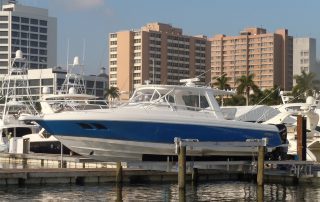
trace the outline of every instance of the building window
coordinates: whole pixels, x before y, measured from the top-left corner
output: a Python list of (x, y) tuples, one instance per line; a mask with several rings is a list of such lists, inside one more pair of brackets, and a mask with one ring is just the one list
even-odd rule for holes
[(29, 18), (27, 18), (21, 17), (21, 23), (25, 23), (28, 24), (29, 22)]
[(43, 48), (47, 48), (47, 43), (43, 42), (41, 42), (40, 41), (39, 46)]
[(97, 81), (96, 84), (96, 88), (103, 88), (103, 82), (101, 82)]
[(47, 33), (47, 28), (42, 28), (41, 26), (40, 31), (40, 33)]
[(43, 20), (40, 20), (40, 25), (45, 26), (47, 26), (47, 21)]
[[(12, 21), (15, 22), (20, 22), (20, 17), (16, 16), (12, 16)], [(1, 22), (1, 17), (7, 17), (5, 16), (0, 16), (0, 20)], [(6, 19), (6, 21), (7, 21), (7, 20)]]
[(40, 80), (38, 79), (30, 79), (29, 82), (29, 86), (40, 86)]
[(6, 31), (0, 31), (0, 36), (8, 36), (8, 32)]
[(0, 44), (8, 44), (8, 39), (0, 39)]
[(21, 30), (25, 31), (29, 31), (29, 26), (25, 25), (21, 25)]
[(12, 29), (14, 29), (19, 30), (20, 28), (19, 24), (12, 24)]
[(28, 33), (21, 32), (21, 38), (28, 38)]
[(0, 59), (8, 59), (8, 55), (6, 54), (0, 54)]
[(0, 16), (0, 21), (8, 21), (8, 16)]
[(6, 46), (0, 46), (0, 51), (8, 51), (8, 47)]
[(38, 49), (31, 48), (30, 51), (31, 54), (38, 54)]
[(30, 23), (36, 25), (38, 24), (38, 20), (36, 19), (30, 19)]
[(39, 50), (39, 54), (42, 55), (47, 55), (47, 50)]
[(17, 39), (12, 39), (12, 44), (16, 45), (20, 45), (19, 44), (20, 41)]
[(21, 40), (21, 45), (26, 46), (27, 46), (27, 40)]
[(41, 85), (53, 85), (53, 79), (41, 79)]
[[(12, 36), (15, 37), (19, 37), (19, 32), (12, 31)], [(1, 35), (1, 30), (0, 32), (0, 36), (6, 36), (7, 34), (9, 32), (3, 32), (6, 33), (6, 35)]]
[(40, 40), (47, 40), (47, 36), (45, 35), (40, 35)]
[(30, 29), (30, 31), (34, 32), (38, 32), (38, 27), (31, 26)]
[(117, 34), (113, 33), (114, 34), (110, 34), (110, 38), (117, 38)]
[(0, 23), (0, 29), (7, 29), (8, 28), (8, 24), (6, 23)]
[(34, 41), (31, 41), (30, 44), (31, 47), (38, 47), (38, 42)]
[(38, 39), (38, 35), (36, 34), (30, 34), (30, 38), (32, 39), (36, 39), (37, 40)]

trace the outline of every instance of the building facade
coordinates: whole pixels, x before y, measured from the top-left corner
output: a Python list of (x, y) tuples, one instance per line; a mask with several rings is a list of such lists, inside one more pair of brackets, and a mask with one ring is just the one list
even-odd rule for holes
[(29, 63), (28, 65), (29, 69), (41, 69), (49, 67), (53, 67), (57, 65), (57, 19), (53, 17), (48, 17), (48, 10), (46, 9), (20, 5), (15, 3), (15, 1), (8, 1), (12, 3), (2, 5), (2, 9), (0, 12), (0, 74), (6, 74), (9, 66), (10, 66), (10, 58), (14, 58), (14, 55), (17, 50), (21, 50), (24, 54)]
[(228, 78), (228, 82), (232, 88), (236, 88), (238, 86), (237, 79), (244, 75), (254, 74), (254, 83), (261, 89), (270, 89), (276, 85), (285, 90), (291, 90), (292, 86), (293, 72), (292, 74), (293, 63), (292, 59), (293, 43), (293, 38), (287, 34), (289, 32), (285, 29), (280, 29), (273, 33), (267, 33), (265, 28), (247, 28), (243, 31), (241, 31), (239, 36), (227, 36), (220, 34), (209, 39), (211, 42), (211, 75), (212, 83), (218, 77), (225, 73)]
[[(11, 82), (10, 86), (15, 87), (15, 95), (22, 97), (26, 97), (30, 95), (32, 99), (36, 100), (40, 98), (42, 94), (42, 89), (45, 87), (50, 89), (50, 93), (55, 94), (59, 94), (64, 83), (66, 78), (67, 71), (59, 66), (54, 68), (38, 69), (32, 69), (28, 70), (27, 74), (21, 75), (12, 75), (10, 78)], [(101, 74), (95, 75), (86, 75), (82, 76), (83, 80), (83, 86), (86, 94), (93, 95), (98, 96), (96, 97), (104, 98), (104, 92), (108, 85), (108, 75), (102, 70)], [(4, 81), (9, 79), (7, 74), (0, 74), (0, 85), (4, 84)], [(3, 92), (4, 96), (7, 92)], [(71, 79), (70, 82), (74, 82)], [(24, 85), (18, 85), (22, 83)]]
[(173, 27), (169, 24), (157, 23), (150, 23), (137, 30), (132, 30), (122, 31), (114, 33), (110, 33), (109, 38), (109, 85), (118, 87), (122, 94), (121, 98), (125, 99), (129, 97), (137, 85), (141, 85), (147, 80), (156, 84), (180, 84), (178, 80), (199, 76), (201, 86), (210, 83), (210, 53), (210, 44), (205, 36), (191, 36), (183, 35), (182, 29)]
[[(307, 74), (308, 73), (312, 72), (316, 74), (318, 79), (320, 78), (320, 70), (317, 66), (316, 57), (316, 39), (312, 38), (294, 38), (293, 41), (293, 75), (300, 75), (304, 70)], [(292, 83), (296, 84), (295, 79)]]

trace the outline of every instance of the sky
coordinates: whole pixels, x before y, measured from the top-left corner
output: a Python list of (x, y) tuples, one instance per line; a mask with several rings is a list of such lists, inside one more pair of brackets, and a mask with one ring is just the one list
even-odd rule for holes
[(17, 0), (20, 4), (49, 9), (49, 16), (56, 17), (58, 22), (58, 65), (66, 66), (68, 57), (70, 65), (74, 56), (79, 56), (85, 66), (85, 72), (89, 74), (98, 74), (101, 67), (108, 67), (108, 48), (107, 43), (109, 33), (133, 29), (138, 29), (150, 22), (155, 22), (168, 23), (175, 27), (182, 28), (184, 35), (205, 35), (210, 38), (216, 34), (223, 34), (235, 36), (242, 30), (247, 27), (263, 27), (269, 32), (274, 32), (280, 28), (287, 28), (290, 36), (297, 37), (311, 37), (317, 39), (317, 58), (320, 58), (320, 25), (319, 21), (320, 17), (320, 0)]

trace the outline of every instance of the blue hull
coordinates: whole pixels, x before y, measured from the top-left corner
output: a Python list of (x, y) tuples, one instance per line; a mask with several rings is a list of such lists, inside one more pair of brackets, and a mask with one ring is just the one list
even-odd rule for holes
[(53, 135), (73, 136), (80, 137), (96, 138), (109, 139), (159, 143), (166, 143), (173, 144), (175, 136), (184, 139), (197, 139), (201, 142), (212, 141), (212, 142), (227, 141), (244, 141), (247, 139), (261, 139), (265, 137), (268, 138), (268, 147), (275, 147), (282, 144), (280, 136), (276, 131), (266, 131), (250, 129), (250, 128), (243, 129), (224, 127), (211, 126), (178, 124), (176, 123), (155, 123), (134, 121), (130, 122), (118, 121), (59, 121), (47, 121), (36, 121), (44, 128)]

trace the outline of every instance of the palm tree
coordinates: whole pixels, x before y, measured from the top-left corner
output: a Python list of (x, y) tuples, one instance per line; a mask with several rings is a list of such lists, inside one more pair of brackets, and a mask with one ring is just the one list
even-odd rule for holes
[(117, 87), (111, 86), (110, 88), (106, 89), (105, 88), (105, 92), (104, 97), (111, 102), (116, 98), (118, 98), (120, 95), (119, 89)]
[(237, 79), (237, 83), (240, 83), (237, 88), (238, 95), (239, 94), (241, 94), (245, 93), (246, 95), (246, 104), (248, 107), (249, 101), (250, 90), (251, 88), (254, 92), (258, 92), (259, 90), (258, 86), (256, 85), (255, 84), (253, 80), (254, 76), (254, 74), (251, 74), (247, 76), (244, 75)]
[(315, 80), (316, 74), (312, 72), (308, 73), (307, 73), (304, 71), (302, 71), (301, 75), (295, 75), (294, 78), (296, 80), (296, 84), (293, 88), (293, 95), (297, 96), (302, 94), (307, 93), (307, 95), (312, 95), (312, 90), (314, 90), (318, 87), (319, 81), (317, 80)]
[[(213, 83), (214, 86), (218, 87), (218, 89), (225, 90), (230, 90), (231, 88), (229, 84), (227, 83), (229, 78), (225, 76), (227, 75), (226, 74), (222, 74), (220, 77), (216, 78), (216, 82)], [(223, 95), (221, 95), (221, 106), (223, 106)]]

